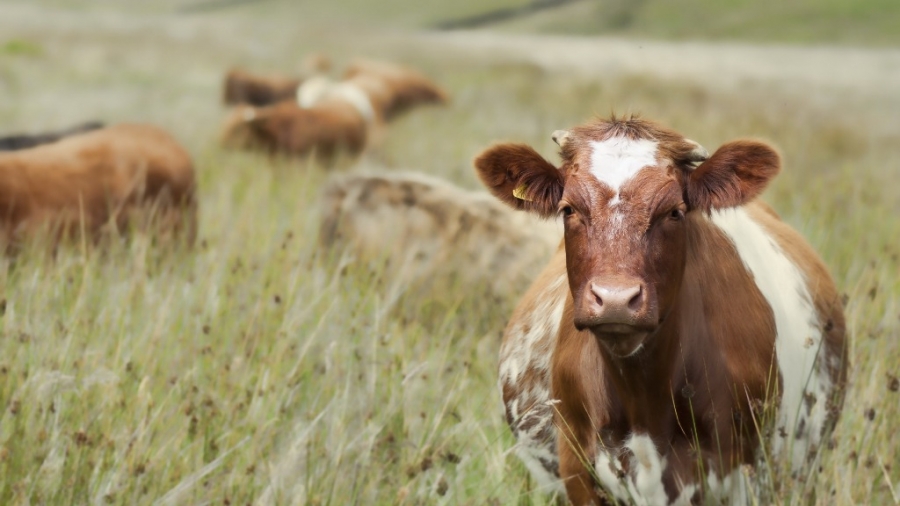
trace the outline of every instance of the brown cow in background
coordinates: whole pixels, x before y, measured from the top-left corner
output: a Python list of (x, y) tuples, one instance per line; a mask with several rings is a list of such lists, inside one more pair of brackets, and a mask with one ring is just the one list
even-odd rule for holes
[(352, 83), (367, 94), (379, 116), (385, 122), (389, 121), (417, 106), (431, 104), (445, 105), (449, 100), (449, 94), (430, 79), (417, 71), (401, 65), (387, 62), (368, 60), (360, 60), (351, 64), (344, 73), (344, 82)]
[(507, 297), (524, 289), (557, 248), (562, 233), (560, 225), (509, 209), (486, 192), (466, 190), (444, 180), (416, 173), (393, 174), (352, 174), (334, 178), (324, 190), (321, 208), (320, 245), (347, 254), (357, 262), (388, 261), (386, 279), (390, 279), (398, 291), (409, 290), (411, 285), (424, 282), (430, 285), (438, 278), (452, 280), (458, 285), (485, 290), (497, 297)]
[(226, 75), (223, 92), (223, 102), (228, 105), (238, 105), (245, 104), (260, 107), (287, 100), (294, 100), (299, 86), (310, 76), (326, 72), (331, 68), (331, 61), (327, 56), (316, 53), (307, 57), (303, 64), (304, 70), (301, 77), (290, 77), (279, 75), (257, 75), (238, 68), (231, 69)]
[(331, 163), (340, 152), (355, 156), (362, 152), (366, 145), (369, 121), (354, 105), (342, 99), (337, 98), (324, 101), (312, 108), (304, 109), (292, 102), (286, 102), (262, 108), (255, 108), (247, 106), (236, 108), (226, 120), (221, 142), (227, 147), (262, 150), (272, 155), (281, 154), (301, 156), (314, 155), (320, 162)]
[(293, 100), (300, 85), (303, 81), (302, 79), (274, 75), (268, 76), (255, 75), (240, 69), (231, 69), (226, 75), (224, 86), (223, 100), (225, 104), (231, 105), (246, 104), (257, 106), (263, 106), (286, 100)]
[(320, 161), (329, 162), (341, 151), (353, 156), (360, 154), (382, 132), (385, 123), (417, 105), (446, 102), (449, 96), (436, 84), (416, 71), (398, 65), (378, 62), (361, 62), (349, 67), (346, 80), (335, 82), (323, 76), (313, 77), (304, 82), (297, 91), (297, 104), (288, 101), (263, 108), (243, 107), (236, 109), (226, 120), (222, 136), (223, 145), (235, 148), (262, 149), (272, 154), (307, 155), (314, 152)]
[(61, 140), (55, 143), (19, 151), (0, 154), (0, 247), (4, 250), (46, 227), (51, 227), (56, 238), (75, 235), (83, 231), (92, 239), (98, 238), (104, 230), (127, 231), (129, 227), (146, 225), (141, 219), (153, 218), (154, 230), (160, 233), (184, 235), (188, 242), (192, 242), (196, 233), (195, 175), (191, 158), (180, 144), (165, 131), (150, 125), (122, 124)]

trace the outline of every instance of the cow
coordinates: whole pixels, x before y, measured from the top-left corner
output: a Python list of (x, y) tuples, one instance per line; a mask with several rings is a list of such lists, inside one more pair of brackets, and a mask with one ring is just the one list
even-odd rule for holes
[(332, 96), (309, 108), (302, 108), (292, 101), (287, 101), (261, 108), (242, 106), (235, 108), (225, 122), (221, 137), (222, 144), (228, 148), (255, 149), (264, 151), (272, 155), (313, 156), (322, 163), (331, 164), (341, 152), (354, 157), (366, 148), (372, 117), (370, 109), (360, 108), (358, 104), (339, 96)]
[(344, 80), (336, 81), (321, 75), (311, 77), (296, 89), (296, 103), (286, 101), (265, 107), (237, 107), (228, 117), (223, 128), (222, 141), (226, 147), (260, 149), (272, 153), (306, 156), (314, 152), (319, 162), (331, 164), (339, 151), (356, 157), (384, 136), (385, 124), (416, 105), (431, 103), (446, 103), (447, 94), (424, 76), (406, 67), (380, 62), (360, 62), (349, 68)]
[(49, 226), (56, 239), (84, 233), (88, 239), (96, 239), (109, 229), (124, 233), (131, 227), (142, 226), (145, 222), (139, 220), (153, 219), (152, 227), (161, 235), (178, 235), (191, 244), (196, 234), (196, 218), (195, 178), (191, 157), (171, 135), (156, 126), (134, 124), (119, 124), (28, 149), (0, 154), (0, 249), (9, 252), (24, 240)]
[(104, 127), (104, 123), (97, 121), (88, 121), (69, 128), (55, 131), (45, 132), (34, 134), (17, 134), (0, 137), (0, 151), (11, 151), (29, 148), (58, 141), (63, 138), (99, 129)]
[(666, 127), (645, 119), (612, 117), (554, 133), (562, 162), (558, 168), (526, 144), (504, 143), (488, 148), (473, 161), (479, 176), (496, 198), (513, 207), (546, 217), (560, 216), (565, 233), (560, 249), (524, 296), (507, 326), (500, 352), (499, 380), (509, 425), (518, 440), (517, 452), (540, 483), (552, 489), (563, 487), (571, 504), (693, 504), (711, 500), (742, 505), (755, 490), (749, 471), (767, 458), (767, 465), (802, 472), (826, 443), (841, 411), (849, 363), (842, 303), (826, 268), (811, 247), (757, 197), (780, 169), (780, 157), (770, 145), (753, 139), (728, 142), (710, 156), (699, 144)]
[(303, 80), (299, 78), (294, 78), (277, 75), (267, 76), (255, 75), (241, 69), (233, 68), (226, 73), (223, 89), (223, 102), (227, 105), (235, 105), (246, 104), (254, 106), (264, 106), (287, 100), (292, 100)]
[(430, 79), (414, 69), (394, 63), (370, 60), (358, 60), (351, 63), (345, 71), (342, 82), (350, 83), (366, 93), (381, 121), (389, 122), (417, 106), (430, 104), (443, 105), (449, 101), (449, 94)]
[(226, 74), (223, 87), (223, 102), (227, 105), (249, 105), (258, 107), (270, 105), (287, 100), (293, 100), (300, 85), (310, 76), (314, 76), (329, 70), (331, 65), (330, 59), (326, 56), (321, 54), (311, 54), (304, 62), (304, 75), (300, 77), (289, 77), (281, 75), (257, 75), (238, 68), (232, 68)]
[(485, 288), (492, 296), (508, 299), (531, 282), (529, 274), (540, 268), (552, 255), (562, 235), (559, 225), (511, 210), (483, 191), (466, 190), (444, 180), (418, 173), (357, 173), (334, 177), (326, 186), (321, 203), (319, 243), (324, 249), (352, 255), (359, 262), (388, 260), (388, 276), (397, 286), (406, 287), (422, 281), (431, 282), (437, 277), (452, 278), (458, 286)]

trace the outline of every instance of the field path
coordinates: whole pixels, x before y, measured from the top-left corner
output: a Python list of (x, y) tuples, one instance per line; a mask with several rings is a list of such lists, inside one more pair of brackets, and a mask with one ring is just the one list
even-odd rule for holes
[(485, 31), (455, 31), (451, 32), (428, 32), (415, 35), (421, 49), (485, 60), (529, 62), (551, 72), (574, 72), (586, 75), (643, 75), (663, 79), (699, 83), (714, 89), (734, 90), (744, 86), (776, 87), (780, 92), (808, 101), (811, 105), (832, 108), (836, 105), (847, 105), (849, 114), (863, 113), (867, 121), (877, 120), (881, 129), (893, 132), (900, 130), (900, 49), (864, 48), (829, 46), (799, 46), (710, 42), (672, 42), (600, 37), (577, 37), (509, 34)]

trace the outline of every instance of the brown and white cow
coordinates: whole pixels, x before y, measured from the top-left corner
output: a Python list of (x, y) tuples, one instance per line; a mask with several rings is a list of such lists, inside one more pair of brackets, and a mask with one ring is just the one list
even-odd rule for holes
[(355, 156), (362, 152), (367, 144), (371, 120), (365, 109), (361, 109), (358, 105), (339, 96), (333, 96), (320, 101), (312, 107), (302, 108), (292, 101), (259, 108), (243, 106), (234, 109), (225, 122), (222, 134), (222, 144), (229, 148), (259, 149), (273, 154), (304, 156), (312, 154), (323, 163), (331, 163), (340, 152)]
[(223, 132), (223, 142), (226, 146), (242, 148), (261, 148), (270, 152), (302, 156), (314, 152), (321, 161), (329, 163), (339, 151), (355, 156), (382, 137), (384, 124), (401, 113), (417, 105), (432, 103), (444, 103), (447, 99), (446, 93), (429, 80), (417, 72), (402, 66), (379, 62), (357, 63), (348, 70), (347, 78), (341, 81), (334, 81), (324, 76), (315, 76), (308, 79), (296, 90), (296, 103), (286, 101), (264, 108), (239, 107), (227, 118)]
[(331, 61), (325, 54), (313, 53), (306, 58), (303, 63), (302, 77), (291, 77), (280, 75), (257, 75), (235, 67), (226, 73), (223, 85), (223, 102), (227, 105), (240, 105), (244, 104), (259, 107), (274, 104), (281, 101), (294, 100), (298, 87), (308, 78), (328, 71), (331, 66)]
[(432, 80), (414, 69), (394, 63), (369, 60), (359, 60), (350, 64), (344, 74), (342, 83), (348, 83), (366, 94), (380, 121), (388, 122), (418, 106), (432, 104), (446, 104), (449, 99), (448, 93)]
[(779, 155), (762, 141), (742, 140), (726, 143), (710, 157), (700, 145), (648, 120), (612, 118), (553, 133), (563, 161), (558, 168), (525, 144), (500, 144), (488, 149), (474, 161), (479, 175), (494, 195), (509, 205), (547, 217), (559, 214), (564, 222), (564, 246), (522, 299), (506, 330), (500, 358), (500, 383), (509, 423), (518, 440), (518, 452), (539, 481), (551, 486), (562, 484), (573, 504), (603, 504), (613, 500), (649, 505), (696, 503), (711, 499), (741, 505), (753, 490), (740, 468), (757, 464), (766, 447), (776, 463), (784, 460), (795, 472), (804, 468), (832, 429), (840, 410), (848, 365), (842, 304), (824, 265), (807, 243), (756, 198), (780, 169)]
[(0, 252), (39, 231), (42, 227), (53, 226), (60, 235), (84, 233), (94, 239), (111, 226), (124, 233), (129, 227), (143, 225), (138, 219), (153, 218), (152, 227), (160, 233), (184, 235), (188, 242), (193, 241), (196, 231), (196, 184), (191, 157), (179, 143), (167, 132), (151, 125), (121, 124), (71, 137), (33, 148), (0, 154)]

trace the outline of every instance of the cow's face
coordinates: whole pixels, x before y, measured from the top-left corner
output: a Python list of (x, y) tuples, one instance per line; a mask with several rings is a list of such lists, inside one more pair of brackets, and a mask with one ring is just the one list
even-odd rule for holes
[(613, 119), (554, 133), (554, 139), (561, 147), (562, 166), (556, 168), (527, 146), (506, 144), (493, 147), (478, 157), (475, 163), (480, 176), (495, 195), (511, 205), (547, 216), (559, 214), (564, 222), (568, 277), (574, 303), (574, 325), (580, 330), (590, 330), (614, 357), (634, 356), (663, 321), (675, 303), (685, 266), (688, 213), (739, 205), (756, 196), (779, 168), (778, 155), (767, 145), (753, 141), (737, 141), (724, 145), (710, 158), (702, 147), (678, 134), (647, 121)]

